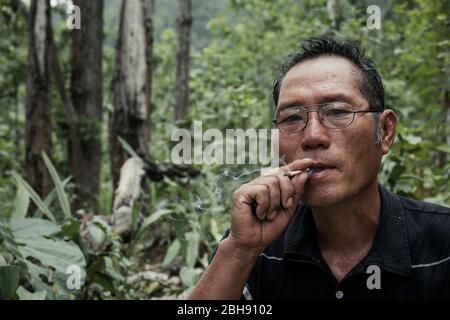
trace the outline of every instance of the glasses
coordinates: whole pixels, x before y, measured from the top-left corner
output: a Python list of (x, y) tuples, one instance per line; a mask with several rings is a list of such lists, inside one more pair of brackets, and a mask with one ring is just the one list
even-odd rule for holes
[(350, 126), (354, 120), (355, 116), (355, 113), (359, 113), (382, 112), (382, 109), (358, 110), (351, 105), (343, 102), (331, 102), (320, 104), (312, 105), (307, 108), (306, 106), (298, 106), (286, 108), (277, 113), (276, 119), (272, 120), (275, 125), (281, 132), (288, 133), (296, 133), (304, 130), (308, 122), (308, 113), (317, 111), (321, 124), (328, 128), (335, 129), (341, 129)]

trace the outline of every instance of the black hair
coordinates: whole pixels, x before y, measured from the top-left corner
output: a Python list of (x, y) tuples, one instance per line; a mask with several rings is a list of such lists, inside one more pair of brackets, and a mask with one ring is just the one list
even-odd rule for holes
[(303, 61), (321, 56), (337, 56), (345, 58), (354, 64), (360, 70), (360, 76), (358, 82), (359, 89), (369, 103), (369, 109), (380, 109), (384, 110), (385, 106), (385, 93), (381, 77), (375, 66), (373, 61), (364, 56), (364, 53), (357, 44), (347, 40), (340, 39), (326, 35), (327, 36), (312, 37), (305, 40), (300, 43), (299, 50), (295, 53), (287, 56), (285, 60), (279, 67), (278, 72), (274, 81), (272, 94), (275, 105), (277, 107), (282, 80), (290, 69), (299, 63)]

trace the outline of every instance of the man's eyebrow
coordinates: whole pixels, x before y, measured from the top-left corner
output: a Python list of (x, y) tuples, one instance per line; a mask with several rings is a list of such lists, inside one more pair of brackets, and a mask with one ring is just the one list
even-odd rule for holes
[[(315, 104), (320, 104), (337, 101), (341, 101), (349, 103), (350, 103), (354, 102), (350, 95), (343, 93), (336, 93), (332, 94), (329, 94), (325, 95), (319, 99), (319, 101)], [(277, 113), (283, 109), (290, 108), (290, 107), (307, 106), (311, 104), (306, 104), (301, 100), (296, 100), (292, 101), (288, 101), (281, 103), (277, 109)]]

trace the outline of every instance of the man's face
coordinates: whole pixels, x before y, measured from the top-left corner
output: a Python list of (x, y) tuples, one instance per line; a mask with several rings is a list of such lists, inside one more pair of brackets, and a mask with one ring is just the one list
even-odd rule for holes
[[(308, 113), (308, 122), (306, 128), (298, 133), (290, 134), (281, 132), (279, 141), (280, 153), (287, 164), (297, 159), (311, 158), (320, 166), (325, 166), (325, 170), (312, 174), (307, 181), (303, 201), (314, 207), (327, 206), (344, 201), (376, 184), (377, 175), (382, 155), (381, 147), (375, 144), (375, 121), (372, 113), (363, 113), (355, 114), (354, 122), (348, 127), (340, 129), (330, 129), (321, 124), (317, 112)], [(301, 62), (288, 71), (281, 85), (277, 111), (288, 105), (306, 106), (333, 101), (340, 101), (345, 102), (360, 110), (368, 109), (368, 103), (358, 88), (359, 71), (352, 63), (341, 57), (329, 56), (323, 56)]]

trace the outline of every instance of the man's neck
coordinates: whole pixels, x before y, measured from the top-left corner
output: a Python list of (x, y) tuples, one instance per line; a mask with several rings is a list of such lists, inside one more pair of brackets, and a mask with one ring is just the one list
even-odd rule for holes
[(346, 256), (363, 251), (368, 251), (372, 244), (379, 224), (380, 212), (380, 199), (377, 182), (376, 182), (350, 199), (329, 207), (314, 207), (312, 210), (317, 230), (317, 240), (322, 252), (327, 251), (331, 251), (338, 255)]

